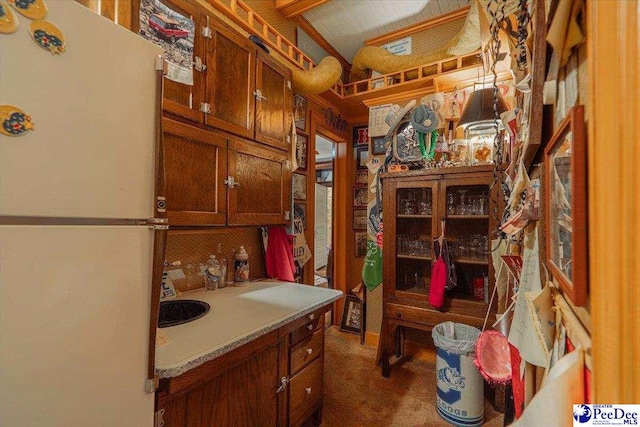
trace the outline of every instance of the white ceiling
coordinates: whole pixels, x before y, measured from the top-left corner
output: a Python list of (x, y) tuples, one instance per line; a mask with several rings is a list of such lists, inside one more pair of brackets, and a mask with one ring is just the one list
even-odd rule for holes
[(382, 35), (441, 15), (468, 5), (468, 0), (331, 0), (303, 13), (304, 18), (347, 60), (351, 63), (358, 50), (364, 46), (364, 41), (370, 38)]

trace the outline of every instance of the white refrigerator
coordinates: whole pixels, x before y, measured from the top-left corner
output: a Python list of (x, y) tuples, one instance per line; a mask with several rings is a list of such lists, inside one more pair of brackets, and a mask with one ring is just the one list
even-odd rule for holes
[(29, 33), (30, 20), (16, 13), (21, 24), (16, 33), (0, 35), (0, 104), (17, 106), (30, 116), (35, 128), (20, 137), (0, 135), (0, 425), (4, 427), (81, 426), (153, 427), (154, 395), (149, 383), (150, 322), (154, 241), (154, 230), (145, 224), (155, 216), (154, 169), (158, 94), (156, 72), (161, 66), (162, 49), (70, 0), (49, 0), (47, 20), (63, 31), (67, 48), (57, 56), (36, 45)]

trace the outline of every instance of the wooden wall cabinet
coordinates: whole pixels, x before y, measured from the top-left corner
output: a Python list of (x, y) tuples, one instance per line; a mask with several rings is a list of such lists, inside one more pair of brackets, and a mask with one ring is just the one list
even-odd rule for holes
[(193, 427), (234, 426), (268, 427), (279, 426), (299, 427), (310, 419), (315, 426), (321, 423), (324, 366), (324, 314), (331, 306), (327, 306), (252, 341), (235, 350), (191, 370), (180, 376), (161, 380), (159, 389), (156, 395), (156, 417), (163, 422), (164, 427)]
[(228, 225), (245, 225), (278, 224), (285, 225), (290, 222), (292, 173), (291, 168), (291, 162), (288, 155), (278, 150), (274, 150), (253, 142), (230, 137), (229, 142), (228, 174), (237, 184), (228, 187)]
[(167, 112), (194, 122), (217, 128), (241, 137), (254, 140), (282, 150), (290, 150), (290, 128), (292, 119), (293, 99), (291, 80), (292, 71), (261, 50), (251, 41), (200, 10), (197, 6), (173, 0), (169, 5), (176, 11), (190, 17), (196, 22), (194, 46), (193, 85), (185, 85), (165, 78), (163, 109)]
[(291, 201), (291, 163), (287, 154), (275, 149), (225, 133), (205, 130), (167, 118), (163, 119), (167, 210), (170, 225), (285, 225), (289, 222)]
[[(488, 306), (488, 301), (494, 286), (494, 273), (489, 249), (490, 241), (499, 222), (492, 215), (497, 197), (497, 187), (491, 188), (493, 180), (492, 165), (445, 169), (443, 170), (413, 171), (401, 174), (387, 174), (383, 179), (385, 231), (384, 235), (383, 322), (381, 331), (380, 350), (383, 376), (389, 376), (389, 359), (392, 354), (399, 356), (403, 353), (404, 327), (429, 331), (436, 325), (447, 320), (481, 328)], [(446, 224), (446, 236), (455, 266), (457, 277), (457, 287), (445, 293), (445, 305), (437, 310), (429, 304), (431, 269), (433, 261), (433, 240), (440, 236), (442, 224)], [(488, 290), (474, 288), (474, 281), (488, 277)]]

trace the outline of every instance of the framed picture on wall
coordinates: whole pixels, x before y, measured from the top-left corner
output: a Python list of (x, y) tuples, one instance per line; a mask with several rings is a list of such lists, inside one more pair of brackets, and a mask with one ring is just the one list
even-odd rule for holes
[(306, 203), (294, 203), (294, 219), (298, 219), (302, 220), (303, 227), (306, 231), (307, 225), (307, 218), (306, 214), (307, 210), (306, 207)]
[(308, 141), (308, 136), (299, 132), (297, 135), (296, 150), (296, 161), (300, 170), (307, 170), (307, 163)]
[(366, 230), (367, 228), (367, 209), (355, 209), (353, 210), (354, 216), (353, 229), (356, 230)]
[(353, 144), (357, 146), (366, 145), (368, 145), (368, 126), (358, 126), (353, 128)]
[(363, 146), (365, 147), (356, 147), (356, 157), (357, 161), (356, 168), (359, 169), (366, 169), (366, 163), (367, 165), (369, 155), (368, 146)]
[(365, 170), (356, 170), (355, 186), (356, 185), (367, 185), (368, 183), (368, 172), (365, 168)]
[(372, 138), (371, 143), (371, 153), (374, 155), (381, 155), (386, 153), (386, 149), (385, 138), (384, 136), (379, 136), (381, 137), (376, 137)]
[(353, 206), (357, 208), (366, 208), (368, 201), (368, 186), (363, 186), (361, 187), (354, 187), (353, 192)]
[(293, 193), (294, 199), (306, 200), (307, 196), (307, 179), (306, 175), (294, 173), (292, 178), (293, 182)]
[(294, 106), (294, 116), (295, 124), (296, 128), (304, 132), (306, 129), (307, 102), (306, 98), (300, 95), (295, 95)]
[(341, 323), (340, 330), (358, 334), (362, 331), (363, 315), (363, 302), (356, 296), (349, 293), (346, 297), (342, 318)]
[(362, 232), (358, 231), (354, 233), (355, 237), (355, 257), (365, 257), (367, 253), (367, 242), (368, 236), (366, 231)]

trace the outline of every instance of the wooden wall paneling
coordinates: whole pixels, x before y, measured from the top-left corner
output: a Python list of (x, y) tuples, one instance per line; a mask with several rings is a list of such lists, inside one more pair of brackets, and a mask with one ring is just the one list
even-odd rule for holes
[[(640, 132), (638, 126), (640, 122), (640, 71), (637, 59), (640, 55), (639, 37), (640, 13), (637, 2), (608, 2), (588, 1), (587, 6), (587, 56), (589, 64), (589, 100), (587, 104), (588, 138), (588, 174), (590, 293), (592, 320), (594, 403), (640, 403), (640, 365), (637, 358), (640, 353), (640, 292), (638, 285), (640, 266), (636, 257), (640, 250), (640, 234), (637, 229), (640, 215), (640, 199), (636, 196), (640, 191)], [(601, 144), (607, 142), (606, 150)]]
[[(347, 273), (352, 255), (347, 253), (345, 236), (336, 234), (335, 230), (350, 230), (352, 226), (352, 219), (348, 212), (352, 197), (349, 192), (349, 166), (347, 154), (350, 139), (347, 134), (338, 133), (327, 125), (321, 108), (316, 104), (309, 114), (310, 125), (309, 144), (309, 153), (315, 153), (315, 137), (317, 133), (322, 135), (336, 144), (335, 149), (333, 181), (333, 231), (332, 246), (334, 263), (333, 280), (334, 289), (342, 290), (345, 294), (348, 290)], [(310, 248), (314, 248), (315, 216), (309, 214), (314, 211), (313, 202), (315, 198), (315, 178), (308, 180), (308, 220), (308, 229), (305, 235)], [(339, 324), (344, 302), (344, 298), (335, 302), (333, 320), (335, 324)], [(313, 284), (313, 267), (305, 268), (304, 277), (304, 283)], [(309, 157), (308, 177), (315, 177), (315, 163)]]
[(136, 22), (138, 19), (137, 13), (135, 16), (132, 14), (134, 9), (132, 3), (140, 3), (136, 2), (126, 1), (121, 0), (117, 0), (116, 19), (117, 23), (125, 28), (129, 29), (133, 31), (132, 22), (135, 18)]
[(75, 0), (79, 3), (93, 11), (97, 13), (99, 13), (99, 0)]
[(100, 14), (104, 17), (114, 22), (116, 21), (116, 10), (117, 0), (100, 0), (99, 4), (100, 8)]

